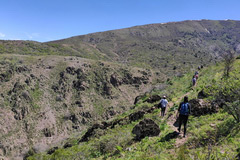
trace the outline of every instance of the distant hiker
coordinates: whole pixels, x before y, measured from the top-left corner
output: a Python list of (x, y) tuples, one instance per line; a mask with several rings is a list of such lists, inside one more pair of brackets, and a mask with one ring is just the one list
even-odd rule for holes
[(198, 70), (201, 70), (201, 66), (198, 66)]
[(187, 123), (189, 114), (191, 113), (191, 107), (189, 103), (188, 102), (188, 98), (187, 96), (184, 97), (184, 101), (180, 103), (178, 110), (179, 114), (179, 126), (178, 130), (180, 134), (182, 122), (184, 125), (184, 135), (183, 137), (187, 136), (186, 135)]
[(196, 79), (197, 82), (198, 79), (198, 73), (200, 72), (196, 71), (194, 75)]
[(199, 73), (197, 70), (194, 75), (198, 75)]
[(198, 80), (198, 74), (195, 75), (196, 81)]
[(163, 96), (163, 97), (160, 101), (159, 105), (161, 109), (161, 116), (163, 117), (165, 114), (165, 112), (168, 102), (166, 99), (166, 96)]
[(196, 84), (196, 78), (197, 77), (193, 76), (192, 81), (192, 85), (195, 86)]

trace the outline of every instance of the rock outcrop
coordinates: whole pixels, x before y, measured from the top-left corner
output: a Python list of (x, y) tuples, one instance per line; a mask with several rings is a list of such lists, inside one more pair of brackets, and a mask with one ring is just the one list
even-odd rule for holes
[(211, 103), (207, 101), (200, 99), (193, 99), (189, 101), (189, 103), (191, 106), (191, 114), (194, 116), (199, 116), (209, 114), (216, 113), (218, 110), (218, 106), (213, 103)]
[(160, 128), (159, 127), (153, 120), (149, 119), (145, 119), (141, 121), (140, 120), (139, 124), (138, 124), (133, 128), (132, 133), (136, 135), (135, 138), (135, 140), (139, 140), (138, 141), (148, 136), (148, 137), (157, 136), (158, 136), (160, 132)]

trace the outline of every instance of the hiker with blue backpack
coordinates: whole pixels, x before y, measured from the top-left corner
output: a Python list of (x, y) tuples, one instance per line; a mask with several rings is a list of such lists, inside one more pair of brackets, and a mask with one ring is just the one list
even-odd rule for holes
[(161, 109), (161, 116), (164, 117), (166, 108), (168, 103), (167, 98), (166, 100), (166, 96), (163, 96), (163, 97), (160, 101), (159, 105)]
[(183, 137), (187, 136), (186, 135), (187, 123), (189, 114), (191, 113), (191, 107), (189, 103), (188, 102), (188, 98), (187, 96), (184, 97), (184, 101), (180, 103), (178, 110), (179, 114), (179, 126), (178, 130), (180, 134), (181, 128), (182, 122), (184, 126), (184, 135)]

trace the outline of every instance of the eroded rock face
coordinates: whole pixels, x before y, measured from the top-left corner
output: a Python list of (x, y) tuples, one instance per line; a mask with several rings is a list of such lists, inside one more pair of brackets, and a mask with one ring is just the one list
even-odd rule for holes
[[(33, 63), (17, 65), (13, 68), (4, 66), (0, 69), (2, 71), (0, 75), (0, 86), (1, 90), (0, 95), (1, 104), (0, 111), (0, 137), (8, 137), (5, 139), (0, 139), (0, 156), (8, 157), (16, 159), (20, 159), (32, 154), (31, 147), (39, 153), (45, 151), (51, 153), (55, 151), (48, 149), (54, 146), (50, 146), (67, 138), (73, 133), (81, 133), (93, 123), (96, 118), (101, 121), (105, 122), (93, 125), (82, 139), (82, 141), (87, 141), (90, 137), (100, 135), (99, 130), (103, 132), (107, 128), (113, 128), (118, 125), (124, 125), (143, 117), (141, 113), (133, 114), (129, 120), (129, 116), (116, 120), (112, 120), (113, 117), (127, 110), (131, 107), (136, 94), (141, 94), (150, 86), (145, 86), (144, 81), (152, 81), (148, 74), (144, 72), (138, 72), (137, 69), (124, 69), (119, 66), (115, 66), (104, 64), (95, 64), (91, 66), (92, 62), (84, 62), (80, 60), (77, 61), (58, 57), (43, 59), (36, 59)], [(97, 107), (105, 111), (100, 114), (95, 111)], [(67, 143), (64, 147), (71, 147)], [(30, 142), (33, 146), (29, 146)], [(144, 111), (144, 114), (149, 112)]]
[(201, 99), (193, 99), (189, 101), (189, 103), (191, 106), (191, 114), (194, 116), (199, 116), (209, 114), (216, 113), (218, 110), (218, 106), (212, 103), (205, 101)]
[(148, 136), (148, 137), (157, 136), (158, 136), (160, 132), (160, 128), (159, 127), (153, 120), (149, 119), (145, 119), (141, 121), (140, 120), (139, 124), (138, 124), (133, 128), (132, 133), (136, 135), (135, 140), (138, 140), (139, 141), (144, 138)]

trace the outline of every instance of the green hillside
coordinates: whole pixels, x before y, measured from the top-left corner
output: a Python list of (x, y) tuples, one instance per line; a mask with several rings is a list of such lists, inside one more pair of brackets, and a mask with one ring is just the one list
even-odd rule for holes
[[(239, 104), (239, 59), (235, 65), (235, 71), (230, 74), (230, 78), (223, 77), (222, 55), (226, 53), (235, 53), (239, 57), (240, 49), (240, 21), (227, 20), (223, 21), (201, 20), (199, 21), (188, 21), (146, 25), (73, 37), (61, 40), (43, 43), (32, 41), (10, 41), (0, 40), (0, 159), (20, 159), (24, 158), (47, 159), (87, 159), (93, 158), (100, 159), (139, 159), (180, 158), (185, 159), (203, 155), (202, 159), (215, 153), (222, 158), (224, 156), (235, 156), (239, 143), (238, 126), (235, 122), (238, 116), (230, 116), (223, 104), (227, 105), (231, 109), (235, 109)], [(175, 129), (176, 110), (184, 95), (188, 95), (195, 107), (193, 114), (190, 119), (187, 139), (176, 135)], [(138, 141), (132, 131), (135, 126), (146, 121), (160, 128), (160, 135)], [(157, 103), (164, 94), (170, 100), (166, 118), (159, 117), (160, 110), (156, 108)], [(191, 88), (191, 79), (198, 66), (202, 66), (197, 87)], [(189, 150), (183, 153), (184, 146)], [(153, 130), (154, 134), (158, 134), (158, 130)], [(206, 99), (195, 99), (199, 96)]]
[(79, 53), (72, 50), (64, 47), (64, 46), (57, 44), (45, 44), (38, 42), (34, 41), (12, 40), (0, 40), (0, 54), (11, 54), (30, 55), (62, 55), (75, 56), (79, 55)]
[[(37, 159), (126, 159), (177, 159), (181, 160), (192, 159), (239, 159), (240, 155), (240, 124), (226, 106), (219, 102), (218, 96), (223, 93), (220, 88), (225, 88), (227, 95), (231, 96), (231, 99), (220, 99), (229, 107), (238, 104), (236, 112), (240, 118), (239, 101), (239, 96), (240, 60), (236, 60), (232, 71), (229, 78), (223, 78), (223, 63), (219, 63), (200, 70), (198, 82), (196, 87), (191, 87), (191, 82), (192, 72), (184, 75), (182, 78), (176, 77), (166, 83), (166, 87), (163, 91), (157, 89), (145, 95), (132, 107), (133, 109), (115, 118), (114, 120), (98, 123), (101, 127), (93, 127), (94, 132), (88, 132), (89, 136), (87, 140), (82, 141), (83, 134), (69, 139), (46, 153), (34, 154), (34, 150), (29, 151), (29, 155), (35, 154), (28, 160)], [(201, 102), (199, 108), (193, 105), (193, 111), (188, 123), (187, 138), (183, 138), (182, 135), (173, 135), (176, 128), (172, 125), (176, 118), (176, 110), (184, 95), (188, 95), (190, 101)], [(136, 135), (132, 134), (132, 128), (144, 119), (152, 119), (160, 127), (160, 132), (159, 136), (150, 137), (146, 137), (139, 141), (133, 139)], [(157, 94), (161, 96), (167, 94), (170, 102), (166, 117), (162, 118), (159, 116), (160, 110), (154, 107), (158, 102), (148, 103), (152, 101), (145, 101)], [(204, 99), (199, 99), (201, 95), (199, 91), (204, 91)], [(132, 115), (142, 112), (142, 116), (136, 116), (134, 120)]]
[(48, 44), (60, 44), (77, 51), (82, 52), (83, 49), (85, 53), (82, 57), (91, 58), (101, 57), (104, 59), (140, 67), (157, 69), (161, 72), (171, 75), (177, 72), (186, 72), (189, 68), (194, 68), (200, 64), (205, 65), (216, 62), (223, 49), (233, 49), (239, 53), (240, 49), (240, 22), (228, 20), (226, 21), (221, 21), (201, 20), (199, 21), (190, 21), (176, 22), (161, 24), (153, 24), (122, 29), (79, 36), (47, 43)]
[(191, 21), (175, 22), (160, 24), (152, 24), (122, 29), (77, 36), (65, 39), (42, 43), (31, 41), (0, 41), (0, 54), (7, 54), (42, 55), (53, 55), (76, 56), (89, 59), (110, 61), (143, 68), (155, 69), (162, 73), (169, 76), (187, 72), (189, 69), (197, 67), (199, 65), (206, 65), (217, 62), (223, 50), (231, 49), (240, 54), (240, 22), (231, 20), (200, 20), (198, 21)]

